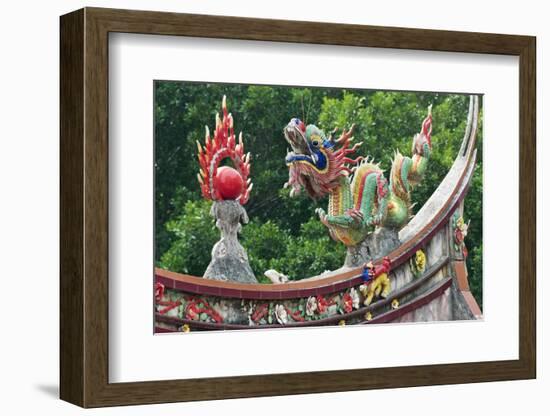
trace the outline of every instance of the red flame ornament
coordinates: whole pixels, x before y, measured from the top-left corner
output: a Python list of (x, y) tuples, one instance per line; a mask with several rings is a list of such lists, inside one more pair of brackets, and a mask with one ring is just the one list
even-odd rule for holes
[[(212, 200), (238, 200), (243, 206), (247, 202), (253, 185), (248, 177), (250, 173), (250, 153), (245, 154), (241, 131), (237, 142), (235, 138), (232, 115), (228, 114), (225, 95), (222, 100), (222, 109), (223, 119), (216, 113), (216, 125), (213, 139), (210, 135), (210, 131), (206, 125), (205, 143), (203, 147), (197, 140), (200, 171), (197, 176), (200, 184), (203, 197)], [(220, 166), (221, 162), (229, 157), (234, 167)]]

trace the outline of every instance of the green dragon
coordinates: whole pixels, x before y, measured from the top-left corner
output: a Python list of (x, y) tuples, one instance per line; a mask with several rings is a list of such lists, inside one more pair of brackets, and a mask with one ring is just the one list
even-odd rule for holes
[(414, 136), (412, 143), (412, 157), (407, 157), (395, 151), (388, 183), (380, 166), (367, 158), (359, 157), (353, 159), (348, 157), (357, 150), (361, 143), (351, 146), (353, 126), (348, 130), (344, 130), (338, 139), (334, 139), (332, 134), (327, 138), (324, 132), (314, 125), (306, 126), (299, 118), (293, 118), (284, 129), (284, 137), (293, 149), (286, 155), (286, 163), (289, 168), (289, 179), (285, 186), (290, 188), (290, 196), (296, 196), (303, 187), (312, 199), (319, 199), (329, 194), (328, 213), (321, 209), (316, 210), (322, 223), (328, 227), (332, 239), (343, 243), (347, 246), (353, 246), (362, 242), (377, 226), (398, 229), (405, 225), (411, 217), (411, 206), (410, 189), (421, 181), (426, 171), (432, 150), (431, 136), (432, 124), (431, 105), (419, 133)]

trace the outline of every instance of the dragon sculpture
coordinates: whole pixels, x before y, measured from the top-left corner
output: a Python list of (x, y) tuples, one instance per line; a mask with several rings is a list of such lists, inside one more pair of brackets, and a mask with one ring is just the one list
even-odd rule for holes
[(349, 247), (360, 243), (377, 227), (384, 227), (398, 230), (407, 223), (411, 216), (411, 205), (410, 190), (423, 179), (432, 150), (431, 136), (432, 126), (431, 105), (423, 122), (420, 133), (415, 135), (412, 142), (412, 157), (407, 157), (396, 151), (393, 160), (388, 183), (380, 166), (368, 158), (358, 157), (354, 159), (350, 157), (362, 143), (351, 145), (353, 126), (348, 130), (344, 130), (337, 139), (332, 138), (335, 131), (328, 137), (315, 125), (305, 125), (299, 118), (293, 118), (284, 129), (284, 137), (293, 149), (286, 155), (286, 163), (289, 168), (289, 179), (285, 186), (290, 188), (290, 196), (298, 195), (303, 187), (312, 199), (319, 199), (329, 194), (328, 213), (320, 208), (316, 211), (321, 221), (329, 230), (331, 237)]

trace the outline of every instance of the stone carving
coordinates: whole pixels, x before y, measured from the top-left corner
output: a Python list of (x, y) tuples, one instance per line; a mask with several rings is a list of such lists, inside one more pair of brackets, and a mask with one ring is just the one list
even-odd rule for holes
[(289, 280), (288, 276), (273, 269), (270, 269), (266, 271), (265, 270), (264, 274), (266, 277), (270, 279), (272, 283), (276, 284), (281, 283), (287, 283)]
[(243, 283), (258, 283), (249, 264), (247, 253), (238, 240), (238, 234), (242, 228), (241, 223), (245, 224), (248, 223), (248, 217), (246, 211), (238, 201), (234, 200), (223, 200), (214, 202), (211, 209), (211, 214), (216, 220), (216, 226), (221, 232), (221, 238), (214, 246), (212, 250), (212, 259), (203, 277), (215, 280), (235, 281)]
[(348, 246), (347, 252), (344, 265), (348, 267), (357, 267), (363, 264), (363, 263), (381, 258), (385, 256), (400, 245), (400, 241), (398, 235), (398, 230), (384, 227), (380, 227), (366, 237), (363, 241), (356, 245)]

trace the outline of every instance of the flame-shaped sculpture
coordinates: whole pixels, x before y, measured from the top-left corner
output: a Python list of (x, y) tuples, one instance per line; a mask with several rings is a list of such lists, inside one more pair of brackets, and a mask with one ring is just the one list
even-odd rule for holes
[(215, 201), (224, 199), (216, 187), (216, 177), (220, 164), (224, 159), (229, 158), (232, 162), (234, 167), (242, 179), (243, 186), (240, 194), (237, 199), (242, 206), (247, 203), (253, 185), (248, 177), (250, 172), (250, 153), (245, 154), (242, 135), (242, 131), (239, 135), (238, 143), (235, 138), (232, 115), (227, 110), (226, 99), (225, 95), (222, 100), (222, 111), (223, 117), (221, 120), (218, 112), (216, 115), (216, 124), (214, 138), (210, 138), (210, 133), (208, 126), (204, 126), (206, 130), (204, 147), (197, 141), (200, 172), (197, 176), (200, 184), (203, 197)]

